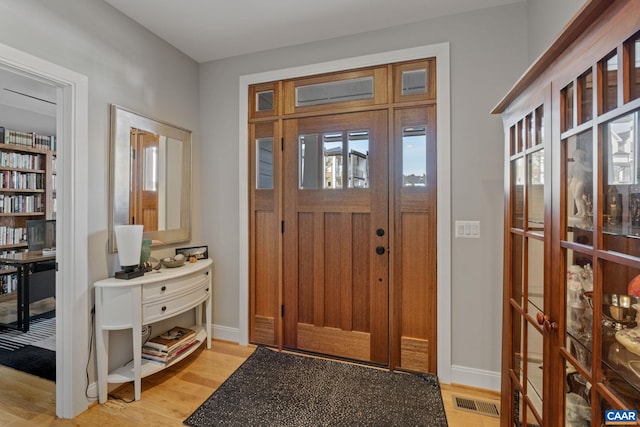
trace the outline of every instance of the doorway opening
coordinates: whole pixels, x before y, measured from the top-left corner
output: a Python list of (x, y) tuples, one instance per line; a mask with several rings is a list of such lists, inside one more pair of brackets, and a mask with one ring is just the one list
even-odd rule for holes
[(88, 81), (86, 77), (67, 69), (7, 46), (0, 44), (0, 68), (55, 87), (56, 97), (57, 181), (56, 250), (57, 265), (55, 290), (56, 298), (56, 416), (63, 418), (71, 418), (86, 409), (89, 405), (85, 394), (87, 387), (84, 369), (76, 369), (87, 364), (89, 335), (89, 308), (87, 269), (87, 165)]

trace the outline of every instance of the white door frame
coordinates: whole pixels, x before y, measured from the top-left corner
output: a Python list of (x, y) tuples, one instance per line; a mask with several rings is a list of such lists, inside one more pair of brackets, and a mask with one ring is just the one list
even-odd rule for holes
[(89, 304), (87, 230), (88, 126), (88, 77), (0, 43), (0, 67), (47, 83), (57, 87), (57, 180), (59, 192), (57, 198), (57, 255), (58, 269), (56, 276), (56, 416), (63, 418), (72, 418), (88, 408), (88, 400), (85, 395), (86, 383), (85, 367), (88, 359), (89, 327)]
[(449, 43), (432, 45), (385, 52), (321, 63), (240, 76), (239, 83), (239, 193), (239, 322), (240, 344), (244, 345), (248, 344), (249, 330), (249, 225), (248, 140), (248, 91), (250, 85), (267, 82), (391, 63), (431, 57), (436, 57), (437, 93), (437, 172), (438, 176), (437, 209), (437, 349), (438, 376), (441, 383), (449, 384), (451, 380), (451, 204), (450, 191), (451, 187), (450, 112), (450, 74)]

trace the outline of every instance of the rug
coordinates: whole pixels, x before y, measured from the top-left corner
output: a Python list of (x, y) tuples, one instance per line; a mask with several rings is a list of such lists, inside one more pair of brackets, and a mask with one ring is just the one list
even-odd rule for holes
[(30, 321), (29, 331), (25, 333), (14, 329), (4, 328), (0, 329), (0, 364), (30, 374), (53, 381), (56, 379), (55, 346), (55, 337), (56, 333), (54, 311), (34, 317)]
[(189, 426), (365, 426), (448, 426), (437, 377), (432, 375), (399, 373), (340, 362), (282, 353), (259, 346), (254, 353), (183, 423)]

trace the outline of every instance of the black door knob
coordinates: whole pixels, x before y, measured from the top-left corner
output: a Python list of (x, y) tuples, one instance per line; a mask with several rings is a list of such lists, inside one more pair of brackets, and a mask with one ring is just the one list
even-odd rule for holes
[(376, 253), (379, 255), (383, 255), (385, 252), (385, 248), (383, 246), (380, 246), (376, 247)]
[(384, 229), (380, 228), (379, 227), (376, 231), (377, 236), (381, 236), (380, 237), (384, 236), (385, 233)]

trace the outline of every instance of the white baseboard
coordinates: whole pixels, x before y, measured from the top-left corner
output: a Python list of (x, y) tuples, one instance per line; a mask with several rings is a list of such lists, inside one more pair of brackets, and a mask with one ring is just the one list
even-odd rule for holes
[(240, 332), (239, 328), (233, 328), (225, 326), (217, 325), (212, 325), (213, 331), (212, 337), (216, 339), (233, 342), (240, 342)]
[(501, 374), (497, 372), (483, 370), (461, 366), (456, 365), (452, 365), (451, 370), (451, 383), (469, 386), (484, 389), (496, 391), (500, 392), (501, 386)]

